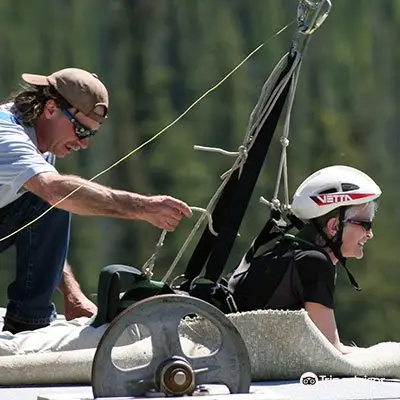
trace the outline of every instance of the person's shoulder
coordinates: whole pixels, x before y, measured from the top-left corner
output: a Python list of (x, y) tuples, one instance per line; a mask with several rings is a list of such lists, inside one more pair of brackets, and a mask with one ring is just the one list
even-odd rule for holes
[(10, 104), (0, 105), (0, 138), (1, 152), (3, 153), (9, 151), (6, 149), (11, 149), (15, 152), (21, 150), (23, 151), (28, 150), (33, 152), (37, 152), (37, 146), (36, 142), (35, 131), (33, 127), (28, 127), (21, 124), (16, 118), (11, 109)]
[(298, 261), (303, 261), (321, 263), (325, 263), (332, 264), (330, 258), (326, 252), (321, 248), (322, 249), (314, 248), (298, 248), (295, 252), (295, 260)]
[(22, 134), (26, 134), (25, 129), (18, 121), (14, 114), (11, 112), (11, 108), (12, 104), (2, 104), (0, 107), (0, 131), (7, 131), (7, 133), (19, 135)]
[(332, 277), (334, 281), (335, 272), (335, 266), (332, 262), (329, 256), (323, 249), (313, 248), (305, 248), (307, 249), (302, 249), (295, 252), (295, 256), (294, 263), (296, 266), (297, 270), (303, 278), (306, 277), (312, 281), (316, 280), (321, 279), (322, 276), (331, 281)]
[(16, 131), (20, 132), (24, 130), (22, 126), (18, 124), (17, 124), (12, 115), (5, 113), (3, 113), (0, 109), (0, 126), (2, 130), (7, 130)]

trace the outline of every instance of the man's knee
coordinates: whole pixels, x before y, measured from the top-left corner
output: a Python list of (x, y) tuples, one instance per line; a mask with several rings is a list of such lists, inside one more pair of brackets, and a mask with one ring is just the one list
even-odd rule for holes
[[(35, 195), (31, 195), (25, 199), (24, 210), (26, 221), (20, 221), (24, 224), (38, 218), (34, 223), (29, 225), (19, 233), (15, 242), (17, 249), (17, 271), (15, 281), (8, 287), (8, 295), (9, 303), (7, 309), (8, 313), (4, 328), (14, 333), (24, 330), (32, 330), (47, 326), (53, 315), (54, 306), (51, 302), (51, 298), (61, 278), (69, 243), (70, 215), (67, 211), (54, 208), (40, 217), (50, 206)], [(27, 210), (28, 205), (32, 206), (32, 210)]]

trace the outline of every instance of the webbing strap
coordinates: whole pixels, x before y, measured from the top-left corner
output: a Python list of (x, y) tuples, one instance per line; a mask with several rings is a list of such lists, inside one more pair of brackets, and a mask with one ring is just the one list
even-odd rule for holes
[[(213, 236), (207, 227), (204, 231), (197, 246), (194, 251), (185, 271), (185, 277), (190, 281), (199, 275), (206, 264), (205, 277), (217, 282), (222, 273), (235, 239), (261, 169), (287, 97), (291, 79), (289, 79), (284, 89), (275, 103), (268, 118), (264, 122), (248, 154), (247, 160), (240, 174), (238, 170), (232, 174), (219, 199), (212, 214), (215, 229), (218, 233), (217, 237)], [(286, 66), (275, 83), (274, 88), (278, 86), (281, 81), (287, 74), (293, 64), (294, 58), (289, 57)]]
[(259, 234), (252, 243), (245, 255), (245, 262), (250, 263), (259, 249), (261, 247), (272, 241), (280, 236), (283, 236), (292, 226), (292, 225), (280, 223), (281, 219), (281, 214), (279, 210), (272, 210), (270, 219), (267, 222)]
[[(346, 265), (346, 258), (342, 256), (341, 249), (341, 238), (342, 234), (343, 226), (339, 229), (338, 235), (340, 235), (340, 240), (336, 244), (333, 240), (328, 237), (326, 233), (322, 228), (319, 223), (314, 220), (311, 220), (315, 228), (333, 252), (335, 256), (339, 261), (340, 264), (342, 265), (346, 272), (350, 282), (357, 291), (361, 291), (361, 287), (358, 284), (356, 280), (349, 270)], [(343, 225), (344, 207), (340, 211), (341, 214), (340, 219), (341, 220), (340, 225)]]
[[(213, 236), (209, 228), (205, 228), (188, 264), (184, 275), (186, 286), (199, 275), (206, 265), (205, 277), (215, 282), (219, 280), (238, 232), (239, 227), (247, 207), (262, 165), (266, 157), (267, 152), (287, 97), (289, 97), (282, 141), (282, 145), (285, 150), (288, 143), (289, 121), (299, 72), (304, 53), (312, 35), (321, 25), (329, 13), (331, 6), (330, 0), (299, 0), (297, 20), (298, 26), (288, 54), (278, 64), (263, 87), (260, 99), (250, 117), (249, 128), (245, 137), (244, 146), (241, 146), (242, 154), (234, 165), (240, 164), (240, 171), (234, 168), (229, 171), (223, 184), (210, 202), (214, 210), (212, 214), (213, 227), (219, 236)], [(282, 151), (275, 197), (279, 188), (280, 177), (283, 172), (286, 193), (287, 189), (286, 152)], [(175, 260), (163, 280), (167, 278), (176, 264)], [(286, 196), (286, 206), (288, 203), (288, 196)], [(182, 255), (180, 251), (177, 260)], [(183, 247), (187, 245), (188, 239)]]

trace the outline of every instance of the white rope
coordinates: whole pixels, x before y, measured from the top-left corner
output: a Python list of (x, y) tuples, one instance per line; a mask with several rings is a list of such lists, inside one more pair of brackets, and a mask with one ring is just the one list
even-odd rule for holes
[(142, 267), (142, 273), (149, 279), (151, 279), (153, 275), (153, 271), (155, 263), (155, 262), (164, 243), (164, 242), (167, 232), (166, 230), (163, 230), (157, 243), (156, 246), (154, 253), (152, 255), (145, 263)]
[[(300, 60), (293, 75), (288, 96), (288, 103), (283, 132), (281, 139), (282, 150), (273, 199), (269, 202), (263, 198), (261, 202), (268, 205), (272, 208), (278, 209), (283, 213), (290, 211), (290, 205), (288, 185), (287, 150), (289, 143), (289, 136), (291, 115), (300, 69), (302, 64), (302, 60)], [(301, 53), (298, 49), (296, 54), (302, 54), (307, 50), (311, 35), (323, 22), (326, 18), (330, 10), (331, 4), (329, 0), (318, 1), (314, 3), (309, 0), (300, 1), (299, 10), (299, 14), (303, 13), (299, 18), (299, 34), (307, 35), (302, 44)], [(284, 197), (284, 202), (282, 205), (278, 199), (279, 190), (281, 183), (283, 175)], [(311, 12), (314, 12), (311, 19), (311, 23), (308, 25), (304, 22)], [(321, 17), (321, 11), (324, 3), (328, 4), (328, 8)], [(297, 40), (292, 44), (292, 49), (298, 46)]]
[(254, 144), (259, 133), (283, 91), (291, 76), (300, 60), (300, 57), (296, 57), (291, 68), (272, 93), (267, 103), (265, 103), (265, 97), (270, 95), (272, 89), (268, 85), (270, 84), (275, 85), (277, 78), (281, 75), (286, 64), (288, 54), (286, 54), (279, 62), (263, 87), (258, 101), (250, 116), (250, 120), (243, 144), (239, 148), (239, 156), (230, 170), (221, 175), (221, 179), (225, 179), (233, 173), (236, 169), (240, 169), (239, 178), (245, 162), (246, 162), (248, 153)]
[[(174, 260), (167, 272), (162, 279), (162, 282), (166, 282), (169, 277), (174, 270), (176, 266), (180, 259), (192, 240), (194, 236), (200, 227), (205, 218), (206, 213), (202, 213), (204, 214), (199, 218), (194, 227), (188, 236), (185, 241)], [(206, 212), (210, 214), (212, 213), (212, 210), (216, 201), (222, 192), (228, 180), (224, 180), (211, 199), (208, 205), (207, 204)]]
[[(151, 256), (143, 265), (141, 270), (144, 275), (149, 279), (151, 279), (153, 275), (154, 266), (163, 245), (167, 232), (166, 230), (163, 230), (158, 241), (154, 252)], [(192, 211), (198, 212), (202, 212), (208, 219), (208, 227), (210, 231), (213, 235), (218, 236), (213, 227), (212, 214), (205, 209), (197, 207), (190, 207)]]
[(213, 225), (212, 214), (206, 209), (205, 209), (198, 207), (191, 207), (192, 212), (193, 211), (197, 211), (203, 213), (208, 219), (208, 227), (210, 231), (214, 236), (218, 236), (218, 233), (214, 230)]
[[(289, 202), (287, 164), (287, 148), (289, 144), (289, 132), (291, 113), (303, 54), (307, 48), (312, 34), (325, 20), (331, 8), (330, 0), (300, 0), (298, 11), (298, 30), (293, 39), (290, 52), (282, 57), (264, 84), (259, 98), (250, 116), (244, 139), (237, 152), (230, 152), (223, 149), (200, 146), (194, 146), (195, 150), (208, 151), (237, 157), (232, 167), (221, 176), (222, 183), (210, 200), (204, 213), (198, 220), (162, 280), (164, 283), (168, 279), (206, 216), (211, 214), (215, 204), (233, 173), (238, 169), (240, 178), (244, 164), (247, 160), (247, 156), (266, 120), (269, 116), (283, 91), (286, 87), (290, 79), (292, 79), (289, 89), (288, 98), (288, 105), (286, 111), (284, 130), (281, 140), (282, 150), (274, 197), (271, 202), (262, 198), (264, 202), (272, 207), (282, 209), (278, 196), (282, 175), (284, 182), (284, 203), (283, 208), (287, 211), (290, 207)], [(287, 64), (288, 56), (295, 57), (290, 69), (277, 85), (276, 84)], [(299, 39), (302, 34), (305, 38), (299, 51)], [(321, 14), (322, 7), (328, 3), (328, 8), (322, 16)], [(311, 21), (308, 26), (306, 20), (311, 14)], [(209, 229), (213, 224), (209, 222)]]
[(274, 200), (278, 198), (278, 196), (282, 178), (283, 174), (284, 186), (284, 201), (283, 208), (279, 207), (281, 211), (288, 210), (290, 206), (289, 202), (288, 185), (287, 162), (287, 148), (289, 145), (289, 135), (291, 115), (298, 78), (301, 65), (301, 62), (299, 62), (298, 67), (294, 73), (289, 90), (288, 97), (288, 104), (285, 119), (283, 134), (280, 140), (282, 148), (281, 155), (273, 199)]
[[(295, 59), (290, 69), (271, 95), (269, 100), (265, 105), (261, 100), (260, 107), (261, 109), (258, 112), (257, 119), (253, 122), (249, 133), (251, 137), (249, 146), (248, 151), (250, 150), (254, 143), (257, 136), (265, 122), (275, 105), (291, 77), (299, 64), (301, 59), (301, 55), (297, 54)], [(288, 53), (281, 59), (286, 60)]]
[(220, 148), (208, 147), (196, 145), (193, 146), (194, 150), (196, 150), (208, 152), (217, 153), (227, 156), (237, 156), (239, 155), (239, 151), (233, 152), (227, 151), (223, 149)]
[[(280, 141), (282, 148), (276, 183), (272, 200), (268, 201), (263, 197), (260, 198), (260, 202), (269, 206), (270, 208), (279, 210), (283, 213), (290, 211), (290, 205), (288, 185), (287, 156), (287, 148), (289, 145), (289, 130), (292, 110), (302, 59), (300, 59), (293, 74), (288, 96), (288, 104), (285, 119), (283, 134)], [(290, 54), (302, 57), (308, 46), (312, 34), (320, 27), (327, 17), (331, 8), (331, 4), (330, 0), (300, 0), (298, 8), (298, 30), (293, 39)], [(284, 197), (284, 202), (282, 205), (278, 198), (281, 183), (282, 177), (283, 175)], [(299, 47), (299, 42), (301, 37), (304, 39)], [(324, 6), (326, 6), (325, 12), (322, 11)], [(307, 18), (311, 21), (307, 23)]]
[[(265, 121), (265, 119), (261, 117), (260, 110), (266, 108), (261, 106), (266, 102), (263, 94), (273, 91), (267, 84), (269, 82), (276, 82), (277, 79), (283, 71), (287, 55), (285, 55), (280, 61), (264, 85), (259, 99), (251, 115), (244, 141), (241, 147), (245, 149), (247, 154), (249, 149), (253, 144), (261, 128), (256, 126), (257, 123)], [(206, 208), (207, 212), (211, 213), (217, 200), (228, 182), (231, 176), (243, 163), (243, 150), (238, 152), (239, 154), (230, 170), (223, 174), (223, 181), (220, 186), (212, 197)], [(193, 229), (190, 233), (167, 272), (162, 279), (163, 282), (166, 282), (173, 271), (201, 225), (205, 217), (203, 214), (196, 223)], [(284, 89), (285, 85), (291, 77), (286, 75), (283, 80), (286, 83), (278, 85), (272, 94), (274, 98), (273, 100), (267, 102), (268, 107), (267, 112), (270, 113), (280, 95)], [(197, 146), (197, 149), (221, 153), (225, 152), (225, 150), (201, 146)], [(287, 75), (292, 74), (295, 68), (292, 66)], [(298, 64), (300, 58), (296, 58), (294, 64)]]

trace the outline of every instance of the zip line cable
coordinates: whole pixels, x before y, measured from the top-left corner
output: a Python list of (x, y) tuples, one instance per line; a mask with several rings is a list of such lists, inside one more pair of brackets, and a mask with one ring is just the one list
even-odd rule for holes
[[(218, 82), (204, 93), (196, 100), (182, 113), (170, 123), (149, 139), (131, 151), (111, 165), (88, 180), (90, 183), (117, 166), (124, 161), (166, 132), (170, 128), (183, 118), (186, 114), (200, 102), (229, 78), (251, 58), (255, 54), (263, 47), (273, 39), (277, 37), (293, 24), (295, 21), (293, 20), (278, 31), (268, 39), (253, 50), (238, 64), (226, 75)], [(9, 239), (36, 222), (54, 208), (55, 208), (62, 202), (70, 197), (86, 185), (80, 185), (37, 217), (11, 233), (1, 238), (0, 237), (0, 242)]]

